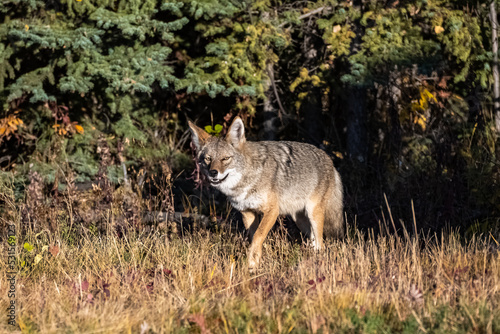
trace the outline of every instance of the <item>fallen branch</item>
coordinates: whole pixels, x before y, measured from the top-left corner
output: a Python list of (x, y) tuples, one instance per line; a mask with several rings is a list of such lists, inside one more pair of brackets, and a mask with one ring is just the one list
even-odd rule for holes
[(153, 223), (151, 222), (159, 223), (163, 222), (172, 221), (179, 223), (182, 223), (183, 219), (192, 219), (200, 223), (203, 228), (208, 228), (210, 221), (209, 217), (201, 214), (197, 214), (180, 212), (171, 212), (153, 211), (144, 213), (142, 218), (143, 222), (148, 223)]

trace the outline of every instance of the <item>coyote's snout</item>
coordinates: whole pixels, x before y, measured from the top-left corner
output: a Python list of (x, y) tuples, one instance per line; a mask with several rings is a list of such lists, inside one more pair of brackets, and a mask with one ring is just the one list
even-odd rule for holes
[[(340, 236), (344, 232), (342, 215), (343, 205), (343, 191), (341, 179), (331, 160), (325, 152), (311, 145), (305, 143), (282, 141), (272, 142), (268, 141), (256, 142), (246, 141), (243, 121), (237, 116), (231, 125), (225, 138), (213, 137), (189, 121), (193, 141), (197, 150), (197, 158), (203, 172), (207, 177), (211, 185), (226, 195), (233, 206), (242, 213), (244, 224), (252, 240), (248, 255), (250, 269), (254, 269), (258, 266), (261, 256), (263, 242), (279, 215), (290, 215), (302, 232), (311, 238), (314, 248), (320, 250), (323, 244), (323, 235)], [(261, 214), (263, 219), (258, 219)]]

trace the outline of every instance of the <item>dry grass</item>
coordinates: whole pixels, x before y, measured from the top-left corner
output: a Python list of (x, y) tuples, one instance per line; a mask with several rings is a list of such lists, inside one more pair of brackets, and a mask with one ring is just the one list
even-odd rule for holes
[[(265, 244), (260, 272), (254, 275), (248, 273), (245, 253), (248, 246), (241, 235), (226, 225), (217, 232), (202, 230), (173, 237), (154, 232), (140, 235), (132, 233), (121, 238), (113, 234), (101, 235), (88, 232), (79, 235), (77, 240), (45, 232), (30, 235), (25, 238), (35, 248), (29, 252), (21, 246), (26, 240), (17, 240), (20, 270), (17, 277), (17, 321), (22, 332), (57, 333), (61, 332), (106, 333), (116, 332), (139, 333), (217, 333), (221, 332), (270, 333), (318, 332), (329, 333), (416, 333), (500, 333), (500, 255), (498, 245), (491, 235), (483, 238), (474, 238), (465, 243), (455, 234), (414, 238), (389, 235), (374, 236), (351, 232), (351, 236), (342, 241), (328, 241), (324, 252), (316, 254), (305, 246), (290, 243), (280, 229), (271, 233)], [(0, 274), (0, 307), (4, 310), (8, 302), (5, 269)], [(0, 332), (18, 330), (1, 321)], [(0, 268), (6, 268), (6, 256), (0, 256)], [(7, 254), (4, 241), (1, 254)], [(46, 247), (58, 244), (59, 249)]]

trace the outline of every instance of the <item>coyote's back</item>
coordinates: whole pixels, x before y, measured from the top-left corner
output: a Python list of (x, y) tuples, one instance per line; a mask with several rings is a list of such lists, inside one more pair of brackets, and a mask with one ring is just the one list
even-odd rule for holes
[[(260, 260), (262, 243), (279, 215), (290, 215), (302, 232), (311, 238), (315, 249), (322, 249), (323, 235), (339, 237), (343, 234), (343, 189), (341, 179), (330, 158), (325, 152), (309, 144), (285, 141), (271, 142), (247, 142), (244, 135), (244, 125), (238, 116), (233, 122), (225, 138), (211, 137), (203, 130), (190, 123), (199, 163), (212, 186), (224, 193), (235, 208), (241, 211), (244, 223), (252, 239), (249, 255), (250, 268), (255, 268)], [(261, 213), (263, 219), (259, 222), (258, 217)]]
[[(340, 236), (343, 232), (343, 224), (342, 213), (343, 195), (341, 179), (330, 158), (325, 152), (309, 144), (297, 142), (281, 141), (274, 142), (270, 141), (261, 142), (246, 142), (247, 148), (244, 152), (248, 165), (237, 167), (246, 172), (242, 179), (242, 185), (251, 185), (249, 192), (260, 192), (264, 190), (277, 193), (280, 215), (291, 215), (295, 222), (298, 215), (303, 214), (316, 203), (322, 206), (325, 212), (324, 231), (327, 236)], [(301, 229), (309, 235), (310, 231)]]

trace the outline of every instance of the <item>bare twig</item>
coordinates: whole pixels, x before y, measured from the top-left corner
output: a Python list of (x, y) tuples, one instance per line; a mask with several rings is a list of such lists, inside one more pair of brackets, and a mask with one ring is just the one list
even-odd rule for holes
[[(331, 10), (332, 8), (333, 7), (328, 7), (322, 6), (324, 7), (320, 7), (312, 11), (302, 15), (297, 19), (302, 20), (308, 17), (318, 13), (324, 10)], [(289, 22), (283, 22), (277, 27), (281, 27), (288, 23)]]
[(279, 115), (280, 120), (282, 120), (282, 115), (287, 115), (287, 114), (282, 105), (276, 86), (275, 82), (273, 65), (272, 63), (268, 63), (267, 70), (268, 72), (275, 97), (276, 97), (279, 108), (279, 112), (278, 117)]

